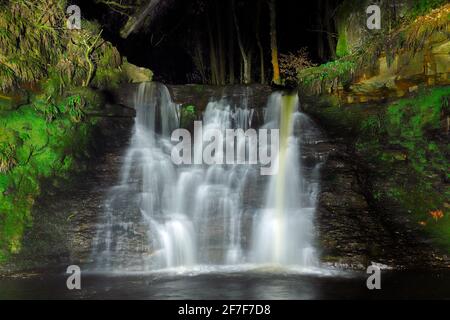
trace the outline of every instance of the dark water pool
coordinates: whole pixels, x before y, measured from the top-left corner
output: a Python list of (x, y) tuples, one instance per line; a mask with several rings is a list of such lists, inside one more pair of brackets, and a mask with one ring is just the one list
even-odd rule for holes
[(55, 275), (43, 276), (26, 279), (0, 279), (0, 299), (184, 299), (202, 300), (223, 299), (249, 300), (254, 299), (395, 299), (450, 299), (450, 272), (435, 273), (429, 272), (386, 272), (382, 274), (381, 290), (371, 291), (366, 288), (366, 275), (362, 273), (339, 275), (322, 275), (286, 274), (238, 272), (234, 273), (206, 273), (193, 275), (179, 274), (113, 275), (90, 274), (82, 276), (82, 290), (69, 291), (66, 286), (66, 275)]

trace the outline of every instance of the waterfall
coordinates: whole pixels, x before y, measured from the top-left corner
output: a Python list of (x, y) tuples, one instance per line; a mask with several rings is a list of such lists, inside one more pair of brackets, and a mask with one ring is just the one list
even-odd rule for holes
[(279, 167), (278, 174), (273, 176), (267, 185), (265, 208), (260, 211), (256, 217), (255, 222), (252, 248), (255, 262), (282, 265), (315, 266), (317, 261), (312, 243), (314, 230), (313, 221), (313, 216), (315, 209), (315, 199), (317, 192), (316, 188), (304, 190), (304, 186), (309, 184), (305, 181), (301, 167), (300, 143), (299, 139), (294, 133), (302, 130), (302, 126), (310, 130), (305, 124), (311, 124), (303, 120), (307, 117), (298, 111), (298, 96), (284, 96), (276, 92), (270, 99), (266, 116), (266, 126), (280, 129), (280, 148), (278, 156)]
[(180, 266), (195, 265), (197, 253), (194, 236), (194, 230), (191, 220), (183, 213), (172, 210), (173, 198), (177, 181), (176, 169), (172, 163), (170, 156), (170, 133), (178, 127), (178, 106), (172, 102), (168, 89), (164, 85), (156, 83), (143, 83), (139, 87), (135, 97), (135, 106), (137, 113), (132, 140), (125, 156), (119, 185), (112, 188), (107, 197), (105, 217), (98, 227), (97, 235), (95, 239), (93, 256), (99, 269), (113, 271), (117, 270), (128, 271), (143, 271)]
[[(301, 145), (317, 140), (320, 134), (306, 115), (298, 112), (298, 97), (275, 93), (270, 97), (265, 113), (265, 129), (280, 129), (280, 151), (278, 156), (279, 170), (276, 176), (261, 176), (258, 166), (247, 164), (225, 165), (174, 165), (170, 157), (172, 145), (169, 134), (179, 126), (179, 106), (172, 102), (168, 89), (164, 85), (155, 83), (142, 83), (136, 92), (135, 105), (137, 112), (132, 139), (124, 157), (119, 183), (108, 192), (106, 203), (106, 209), (98, 224), (98, 230), (94, 242), (92, 255), (97, 271), (146, 271), (184, 267), (267, 264), (303, 266), (314, 266), (317, 260), (313, 244), (314, 240), (313, 220), (318, 183), (316, 178), (320, 162), (312, 168), (301, 168)], [(215, 129), (223, 132), (228, 129), (247, 129), (253, 127), (255, 111), (249, 102), (249, 95), (246, 89), (239, 102), (233, 102), (226, 96), (210, 101), (203, 114), (203, 141), (209, 140), (204, 133), (209, 129)], [(249, 148), (246, 142), (234, 148)]]

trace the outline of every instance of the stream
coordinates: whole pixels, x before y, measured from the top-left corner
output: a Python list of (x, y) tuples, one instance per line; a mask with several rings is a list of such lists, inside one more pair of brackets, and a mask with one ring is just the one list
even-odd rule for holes
[(220, 299), (229, 300), (268, 300), (347, 299), (450, 299), (450, 273), (387, 272), (383, 274), (381, 290), (368, 290), (366, 286), (367, 275), (360, 273), (349, 273), (337, 275), (312, 275), (282, 271), (277, 272), (259, 271), (245, 271), (241, 269), (209, 272), (204, 271), (198, 272), (192, 271), (186, 272), (143, 274), (87, 274), (82, 277), (81, 290), (69, 291), (66, 286), (66, 275), (58, 275), (35, 277), (28, 279), (6, 279), (0, 280), (0, 299), (110, 299), (205, 300)]

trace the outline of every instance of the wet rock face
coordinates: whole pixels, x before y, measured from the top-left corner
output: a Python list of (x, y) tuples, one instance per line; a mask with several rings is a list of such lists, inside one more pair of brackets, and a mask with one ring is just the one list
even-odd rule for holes
[[(395, 143), (388, 143), (395, 140), (395, 136), (387, 138), (381, 134), (375, 138), (360, 129), (360, 125), (374, 112), (385, 112), (386, 104), (332, 107), (332, 99), (316, 99), (309, 97), (311, 101), (304, 101), (301, 106), (326, 130), (329, 136), (335, 139), (329, 149), (329, 157), (322, 170), (322, 191), (320, 195), (317, 225), (319, 226), (323, 258), (325, 262), (361, 267), (373, 261), (397, 267), (403, 267), (411, 269), (442, 268), (450, 268), (448, 251), (441, 247), (435, 234), (421, 225), (417, 213), (422, 211), (426, 214), (433, 193), (429, 192), (421, 196), (421, 182), (431, 181), (438, 197), (444, 191), (446, 180), (438, 177), (420, 175), (411, 165), (410, 156), (420, 151), (420, 147), (409, 153)], [(441, 126), (443, 133), (431, 132), (425, 140), (434, 141), (438, 145), (446, 139), (445, 124)], [(406, 192), (406, 199), (393, 196), (389, 193), (397, 188)], [(366, 141), (367, 145), (376, 144), (374, 149), (361, 147), (361, 141)], [(431, 154), (427, 161), (431, 161), (435, 155)], [(380, 153), (389, 160), (383, 161)], [(409, 199), (415, 200), (409, 203)]]
[[(330, 145), (330, 152), (322, 170), (322, 183), (318, 201), (319, 203), (317, 214), (320, 246), (322, 250), (322, 258), (323, 262), (335, 265), (345, 265), (352, 268), (362, 268), (370, 263), (370, 259), (383, 251), (380, 247), (386, 245), (387, 239), (385, 230), (370, 212), (370, 208), (357, 179), (356, 172), (350, 157), (342, 144)], [(391, 264), (393, 262), (385, 258), (382, 263)]]
[[(328, 157), (322, 168), (321, 175), (321, 190), (318, 197), (318, 207), (316, 217), (316, 223), (318, 230), (318, 246), (321, 250), (321, 259), (323, 263), (338, 267), (364, 269), (373, 262), (379, 263), (394, 268), (420, 269), (435, 268), (448, 268), (450, 264), (448, 257), (439, 252), (408, 220), (408, 215), (386, 203), (380, 208), (372, 199), (372, 191), (371, 184), (373, 180), (369, 177), (365, 162), (348, 149), (348, 145), (342, 140), (328, 143)], [(393, 175), (402, 173), (392, 172)]]
[[(230, 102), (233, 105), (243, 105), (247, 104), (248, 108), (260, 109), (266, 107), (268, 98), (272, 92), (272, 87), (265, 85), (259, 85), (255, 84), (246, 86), (242, 85), (228, 86), (191, 85), (169, 85), (169, 90), (175, 103), (184, 104), (191, 104), (197, 107), (201, 110), (205, 109), (208, 103), (212, 100), (217, 100), (223, 98)], [(243, 101), (245, 99), (248, 101)]]
[[(166, 85), (169, 89), (173, 102), (182, 105), (192, 105), (203, 111), (211, 100), (217, 100), (224, 98), (232, 104), (238, 105), (242, 105), (243, 99), (247, 99), (247, 108), (260, 109), (266, 107), (268, 98), (272, 92), (272, 87), (265, 85), (251, 85), (221, 86), (199, 85), (191, 84), (193, 85)], [(111, 93), (113, 100), (122, 105), (133, 108), (134, 102), (134, 95), (139, 84), (135, 83), (124, 84), (118, 89)]]

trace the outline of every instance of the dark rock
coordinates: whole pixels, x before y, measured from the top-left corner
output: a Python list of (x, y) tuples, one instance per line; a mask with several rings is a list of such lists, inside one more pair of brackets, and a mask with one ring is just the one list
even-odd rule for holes
[(342, 143), (330, 144), (330, 151), (327, 159), (322, 168), (321, 191), (318, 198), (317, 223), (319, 234), (319, 241), (323, 262), (331, 266), (362, 269), (374, 262), (381, 263), (392, 268), (422, 269), (437, 268), (448, 268), (450, 264), (447, 256), (443, 254), (427, 240), (417, 229), (412, 227), (406, 215), (398, 208), (378, 207), (371, 193), (371, 179), (365, 176), (369, 172), (365, 163), (349, 150), (348, 145)]
[[(211, 100), (217, 100), (223, 98), (229, 100), (231, 104), (239, 104), (245, 95), (248, 99), (248, 108), (260, 109), (265, 107), (269, 96), (272, 92), (272, 87), (264, 85), (252, 85), (246, 86), (242, 85), (230, 86), (191, 85), (167, 85), (172, 98), (175, 103), (183, 105), (193, 105), (201, 111), (203, 111)], [(110, 93), (113, 102), (117, 104), (133, 108), (134, 102), (134, 95), (139, 84), (136, 83), (124, 84), (118, 89)]]
[(242, 85), (228, 86), (191, 85), (168, 85), (169, 90), (175, 103), (184, 104), (191, 104), (203, 110), (211, 100), (224, 98), (225, 99), (236, 105), (241, 103), (245, 96), (248, 100), (248, 108), (260, 109), (266, 106), (268, 98), (272, 92), (272, 88), (270, 86), (254, 84), (246, 86)]

